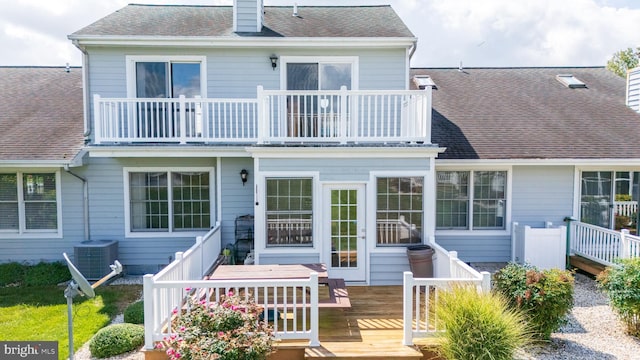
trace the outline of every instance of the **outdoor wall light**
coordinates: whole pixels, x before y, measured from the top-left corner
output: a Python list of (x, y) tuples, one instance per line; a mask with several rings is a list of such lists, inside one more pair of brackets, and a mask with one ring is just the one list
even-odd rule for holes
[(272, 54), (269, 59), (270, 59), (273, 70), (275, 71), (276, 67), (277, 67), (277, 63), (278, 59), (277, 55), (273, 54)]
[(242, 169), (240, 172), (240, 176), (242, 181), (243, 186), (244, 186), (248, 179), (248, 171), (246, 169)]

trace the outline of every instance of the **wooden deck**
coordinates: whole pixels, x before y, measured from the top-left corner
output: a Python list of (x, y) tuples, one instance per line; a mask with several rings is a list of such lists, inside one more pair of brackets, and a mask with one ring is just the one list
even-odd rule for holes
[(575, 255), (570, 257), (570, 265), (572, 268), (576, 268), (586, 272), (592, 275), (596, 276), (602, 272), (607, 267), (604, 265), (599, 263), (585, 258), (580, 256)]
[(272, 359), (319, 359), (323, 358), (342, 359), (388, 359), (392, 360), (409, 359), (432, 359), (431, 355), (424, 356), (422, 347), (433, 346), (434, 342), (430, 339), (421, 340), (419, 346), (411, 347), (402, 345), (403, 330), (402, 325), (402, 286), (349, 286), (348, 291), (351, 304), (351, 308), (321, 308), (319, 330), (321, 346), (314, 348), (307, 347), (307, 342), (284, 341), (278, 344), (280, 351), (273, 355)]

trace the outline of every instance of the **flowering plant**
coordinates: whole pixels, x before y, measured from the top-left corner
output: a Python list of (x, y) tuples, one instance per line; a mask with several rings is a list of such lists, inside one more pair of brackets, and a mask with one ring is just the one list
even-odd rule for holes
[[(177, 333), (164, 339), (167, 354), (171, 360), (199, 360), (203, 359), (232, 360), (264, 360), (273, 350), (273, 330), (268, 323), (259, 318), (263, 310), (251, 299), (246, 300), (237, 295), (230, 294), (222, 297), (218, 303), (190, 300), (187, 309), (182, 311), (172, 322), (172, 327)], [(173, 312), (178, 314), (177, 309)]]

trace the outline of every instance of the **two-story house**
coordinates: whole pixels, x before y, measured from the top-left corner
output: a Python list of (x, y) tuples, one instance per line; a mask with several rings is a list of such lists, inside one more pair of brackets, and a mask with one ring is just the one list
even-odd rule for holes
[(223, 248), (237, 243), (236, 220), (254, 224), (249, 235), (257, 264), (326, 263), (332, 277), (374, 285), (400, 283), (407, 266), (406, 246), (434, 240), (469, 262), (504, 262), (514, 259), (513, 222), (541, 227), (549, 222), (560, 226), (566, 216), (608, 228), (635, 224), (640, 176), (639, 116), (625, 106), (625, 82), (602, 68), (412, 69), (408, 65), (418, 41), (389, 6), (264, 6), (260, 0), (235, 0), (233, 6), (173, 6), (129, 5), (68, 36), (83, 53), (83, 68), (38, 70), (48, 88), (55, 91), (25, 102), (34, 91), (27, 69), (10, 69), (0, 83), (25, 90), (16, 101), (0, 101), (7, 114), (15, 102), (50, 111), (40, 117), (24, 108), (18, 117), (37, 116), (35, 124), (0, 117), (2, 126), (21, 123), (22, 133), (2, 132), (6, 144), (20, 143), (26, 150), (19, 154), (3, 147), (0, 207), (8, 220), (0, 219), (0, 261), (58, 260), (83, 240), (117, 240), (119, 260), (132, 275), (156, 271), (214, 226), (221, 226)]

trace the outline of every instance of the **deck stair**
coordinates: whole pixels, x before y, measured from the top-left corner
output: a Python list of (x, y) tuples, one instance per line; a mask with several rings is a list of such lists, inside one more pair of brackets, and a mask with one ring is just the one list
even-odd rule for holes
[(570, 257), (570, 264), (571, 268), (576, 268), (595, 276), (601, 273), (607, 267), (604, 265), (586, 258), (579, 256), (575, 255)]

